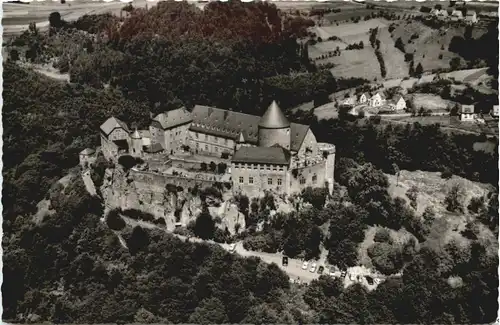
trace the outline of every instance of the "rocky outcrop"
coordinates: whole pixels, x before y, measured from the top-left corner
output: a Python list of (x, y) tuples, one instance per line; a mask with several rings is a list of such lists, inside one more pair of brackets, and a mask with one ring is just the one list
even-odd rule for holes
[[(191, 221), (195, 221), (197, 217), (201, 212), (203, 203), (199, 196), (191, 194), (185, 189), (178, 192), (168, 189), (161, 185), (149, 182), (147, 183), (139, 181), (120, 169), (107, 169), (106, 171), (103, 183), (100, 189), (108, 211), (115, 208), (119, 208), (123, 210), (134, 209), (142, 211), (151, 214), (156, 218), (164, 218), (168, 230), (175, 230), (175, 224), (179, 222), (186, 227)], [(218, 200), (206, 200), (210, 205), (213, 201), (217, 206), (209, 206), (209, 211), (214, 218), (219, 217), (221, 221), (217, 226), (223, 229), (227, 228), (234, 235), (238, 227), (239, 233), (245, 229), (245, 220), (243, 215), (238, 210), (236, 206), (228, 201), (220, 203)]]

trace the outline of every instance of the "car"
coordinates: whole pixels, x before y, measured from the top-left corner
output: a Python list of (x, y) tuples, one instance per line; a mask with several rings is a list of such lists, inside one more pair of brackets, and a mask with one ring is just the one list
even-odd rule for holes
[(306, 261), (305, 260), (302, 266), (302, 269), (305, 270), (308, 268), (308, 264), (310, 264)]
[(323, 266), (319, 266), (317, 273), (321, 275), (323, 273), (324, 269), (324, 267)]
[(233, 242), (231, 245), (230, 243), (229, 250), (231, 253), (235, 252), (236, 246), (235, 242), (234, 244)]
[(315, 262), (311, 265), (310, 272), (313, 273), (314, 273), (316, 269), (316, 263)]
[(287, 256), (283, 256), (282, 261), (282, 265), (284, 266), (288, 266), (288, 258)]

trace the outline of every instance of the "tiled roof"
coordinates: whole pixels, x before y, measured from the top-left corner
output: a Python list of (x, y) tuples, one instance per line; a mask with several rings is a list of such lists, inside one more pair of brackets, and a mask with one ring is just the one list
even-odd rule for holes
[(291, 123), (291, 128), (290, 132), (291, 136), (291, 144), (290, 149), (293, 151), (298, 151), (300, 148), (309, 129), (308, 125), (299, 124), (295, 123)]
[(165, 130), (184, 124), (191, 122), (192, 118), (190, 112), (183, 107), (178, 109), (177, 109), (158, 114), (153, 120), (159, 123), (161, 127)]
[(273, 101), (265, 113), (262, 117), (259, 123), (259, 127), (274, 129), (286, 128), (290, 126), (290, 123), (277, 104), (276, 101)]
[(87, 148), (83, 150), (79, 153), (82, 155), (91, 155), (95, 153), (95, 149), (89, 148)]
[(259, 116), (252, 115), (206, 106), (196, 105), (192, 112), (193, 123), (191, 124), (190, 129), (194, 131), (238, 140), (240, 133), (243, 133), (245, 139), (250, 143), (256, 144), (258, 141), (258, 124), (260, 120)]
[(127, 132), (129, 132), (128, 126), (122, 121), (115, 117), (109, 117), (100, 127), (101, 130), (104, 134), (109, 135), (114, 129), (118, 128), (122, 128)]
[(400, 99), (403, 99), (404, 101), (404, 97), (400, 95), (396, 95), (394, 98), (394, 102), (396, 103), (399, 102)]
[(462, 105), (461, 112), (467, 114), (475, 113), (474, 112), (474, 105)]
[(281, 147), (277, 146), (269, 147), (251, 147), (243, 146), (234, 153), (232, 160), (232, 162), (255, 163), (269, 164), (288, 165), (290, 160), (290, 156), (289, 152), (285, 149)]
[(149, 146), (146, 146), (143, 150), (149, 153), (157, 153), (163, 151), (164, 149), (160, 143), (154, 143)]

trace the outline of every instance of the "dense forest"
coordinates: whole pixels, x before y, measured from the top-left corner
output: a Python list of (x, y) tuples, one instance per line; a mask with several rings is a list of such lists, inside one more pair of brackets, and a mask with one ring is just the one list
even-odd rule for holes
[[(404, 278), (388, 280), (371, 293), (356, 284), (344, 290), (338, 281), (323, 277), (306, 287), (290, 286), (287, 276), (275, 265), (267, 265), (254, 258), (242, 259), (213, 246), (186, 243), (160, 231), (126, 227), (123, 236), (128, 249), (124, 248), (113, 231), (99, 221), (103, 213), (102, 201), (89, 197), (80, 178), (73, 179), (62, 192), (53, 185), (78, 163), (78, 151), (98, 144), (98, 126), (111, 114), (135, 126), (147, 126), (151, 113), (196, 104), (207, 104), (260, 115), (271, 99), (277, 99), (285, 109), (308, 101), (323, 102), (332, 91), (362, 84), (364, 80), (341, 80), (310, 65), (306, 46), (296, 42), (312, 21), (286, 17), (269, 3), (211, 2), (203, 12), (184, 2), (163, 2), (148, 11), (133, 8), (123, 23), (108, 15), (88, 15), (68, 24), (51, 15), (51, 31), (41, 34), (34, 25), (12, 44), (25, 49), (25, 58), (37, 64), (56, 58), (55, 66), (71, 75), (71, 84), (55, 81), (18, 66), (13, 51), (4, 66), (3, 120), (4, 124), (3, 217), (4, 277), (3, 292), (4, 319), (59, 322), (222, 323), (486, 323), (496, 319), (498, 278), (496, 272), (499, 259), (486, 254), (484, 245), (473, 239), (470, 252), (450, 244), (440, 253), (425, 246), (417, 252), (411, 244), (404, 251), (377, 256), (378, 266), (388, 272), (405, 265)], [(395, 165), (402, 169), (438, 171), (496, 185), (498, 177), (498, 149), (492, 154), (474, 151), (473, 146), (483, 136), (445, 134), (436, 126), (384, 126), (377, 120), (362, 121), (342, 116), (336, 120), (317, 120), (309, 114), (289, 118), (310, 124), (319, 141), (333, 142), (337, 146), (336, 189), (326, 206), (324, 189), (306, 189), (300, 196), (312, 206), (299, 214), (279, 215), (258, 235), (244, 238), (246, 247), (271, 251), (284, 250), (291, 256), (317, 257), (320, 244), (330, 249), (329, 260), (343, 266), (354, 265), (356, 248), (367, 225), (378, 224), (395, 229), (406, 227), (425, 245), (426, 224), (416, 222), (411, 208), (387, 195), (387, 178), (382, 172), (393, 173)], [(274, 203), (271, 197), (251, 201), (240, 196), (239, 203), (249, 226), (248, 235), (256, 224), (267, 217)], [(479, 210), (478, 219), (493, 231), (498, 232), (498, 198), (494, 192), (490, 205)], [(55, 212), (34, 223), (37, 202), (48, 197)], [(462, 278), (462, 286), (451, 286), (446, 282), (452, 275)], [(330, 221), (329, 236), (323, 236), (320, 226)]]

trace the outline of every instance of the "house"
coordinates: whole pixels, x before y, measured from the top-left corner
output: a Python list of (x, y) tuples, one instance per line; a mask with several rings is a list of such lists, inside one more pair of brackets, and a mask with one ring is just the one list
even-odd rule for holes
[(438, 16), (438, 15), (440, 11), (439, 9), (432, 9), (430, 13), (430, 14), (434, 16)]
[(401, 95), (397, 95), (389, 102), (388, 103), (389, 106), (392, 111), (401, 111), (406, 109), (407, 107), (405, 99)]
[(499, 105), (494, 105), (490, 112), (490, 114), (493, 118), (498, 119), (499, 117)]
[(124, 153), (129, 151), (130, 133), (127, 124), (115, 117), (111, 117), (103, 123), (100, 127), (100, 131), (101, 143), (102, 151), (107, 160), (115, 157), (119, 154)]
[(447, 10), (443, 9), (439, 10), (438, 11), (436, 15), (438, 18), (447, 18), (449, 15)]
[(356, 103), (356, 97), (351, 97), (344, 99), (344, 101), (342, 103), (343, 105), (348, 106), (354, 106)]
[(367, 103), (370, 97), (371, 96), (367, 93), (362, 93), (364, 94), (361, 94), (358, 100), (359, 105), (360, 104), (364, 104)]
[(462, 11), (458, 10), (453, 10), (451, 14), (451, 17), (452, 21), (456, 21), (461, 20), (463, 19), (463, 15)]
[(472, 121), (476, 118), (476, 114), (474, 113), (475, 109), (474, 110), (474, 105), (462, 105), (460, 112), (460, 121), (464, 122), (468, 122)]
[(477, 15), (475, 11), (468, 11), (466, 15), (465, 19), (468, 24), (473, 24), (477, 23), (478, 19), (477, 20)]
[(372, 107), (379, 107), (386, 103), (386, 98), (384, 94), (380, 92), (377, 92), (376, 94), (372, 96), (369, 100), (369, 105)]

